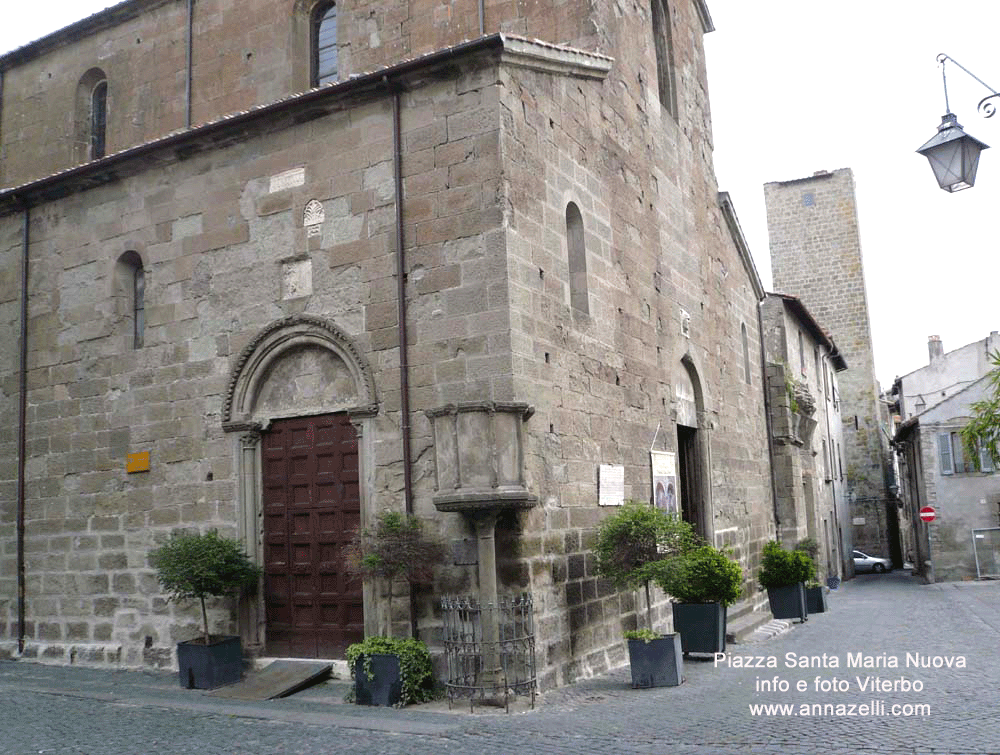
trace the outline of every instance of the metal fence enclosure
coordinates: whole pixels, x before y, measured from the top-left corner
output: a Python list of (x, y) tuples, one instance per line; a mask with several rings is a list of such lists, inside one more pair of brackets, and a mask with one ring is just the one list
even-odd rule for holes
[(1000, 528), (982, 528), (980, 529), (972, 529), (972, 538), (975, 554), (978, 579), (1000, 579)]
[(483, 605), (475, 598), (467, 596), (443, 598), (444, 640), (448, 679), (446, 684), (450, 707), (456, 699), (469, 699), (471, 711), (475, 703), (497, 705), (502, 704), (509, 714), (510, 697), (518, 695), (530, 695), (533, 709), (537, 690), (532, 598), (529, 593), (518, 596), (501, 597), (496, 605)]

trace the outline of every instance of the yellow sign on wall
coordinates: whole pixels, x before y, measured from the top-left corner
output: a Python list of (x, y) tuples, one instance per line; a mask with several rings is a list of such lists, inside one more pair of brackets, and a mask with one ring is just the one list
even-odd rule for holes
[(150, 470), (150, 452), (147, 451), (132, 453), (127, 454), (126, 473), (146, 472)]

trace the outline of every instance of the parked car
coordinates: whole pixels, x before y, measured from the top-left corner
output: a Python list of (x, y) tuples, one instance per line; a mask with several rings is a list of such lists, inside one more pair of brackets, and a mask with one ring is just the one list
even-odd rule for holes
[(893, 566), (890, 559), (871, 556), (857, 550), (853, 550), (853, 559), (856, 572), (869, 572), (880, 573), (892, 570)]

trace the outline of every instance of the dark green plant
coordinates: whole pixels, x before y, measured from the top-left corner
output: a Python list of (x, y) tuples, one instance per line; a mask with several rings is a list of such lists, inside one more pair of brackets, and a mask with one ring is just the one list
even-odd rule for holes
[(762, 554), (762, 561), (758, 576), (761, 586), (767, 589), (787, 586), (809, 581), (814, 571), (813, 561), (804, 552), (784, 550), (777, 541), (770, 541), (764, 547)]
[(175, 532), (165, 544), (150, 553), (149, 562), (156, 570), (159, 583), (174, 601), (197, 599), (201, 605), (204, 641), (206, 645), (210, 644), (206, 602), (208, 596), (220, 597), (233, 594), (241, 589), (255, 587), (260, 575), (260, 569), (250, 561), (238, 541), (220, 536), (216, 531), (210, 531), (203, 534)]
[(686, 552), (700, 544), (700, 539), (689, 523), (648, 504), (629, 501), (604, 520), (599, 527), (595, 547), (597, 574), (611, 580), (619, 589), (636, 588), (641, 585), (645, 587), (649, 627), (653, 627), (648, 584), (654, 575), (653, 564)]
[(394, 655), (399, 659), (402, 690), (399, 706), (428, 701), (434, 697), (435, 681), (430, 653), (424, 642), (411, 638), (397, 638), (372, 636), (359, 643), (352, 644), (347, 648), (346, 655), (352, 677), (354, 677), (356, 660), (360, 657), (364, 658), (363, 667), (368, 678), (373, 678), (371, 663), (371, 655)]
[(679, 602), (688, 603), (720, 603), (725, 606), (733, 605), (741, 595), (742, 577), (740, 566), (723, 552), (709, 545), (705, 545), (654, 565), (654, 579), (661, 588)]
[(432, 578), (434, 568), (443, 562), (444, 548), (439, 542), (425, 536), (420, 520), (399, 512), (386, 510), (377, 515), (374, 526), (359, 530), (352, 541), (345, 550), (345, 554), (349, 570), (365, 577), (384, 581), (388, 589), (388, 600), (386, 618), (386, 635), (392, 635), (392, 582), (398, 578), (404, 578), (410, 585), (428, 581)]
[(627, 640), (640, 640), (648, 644), (650, 642), (656, 639), (660, 639), (663, 635), (649, 629), (643, 629), (639, 630), (628, 630), (624, 632), (624, 638)]
[(1000, 350), (990, 355), (991, 362), (995, 367), (988, 373), (987, 384), (987, 398), (971, 404), (972, 420), (959, 432), (966, 457), (972, 460), (977, 471), (982, 471), (982, 452), (989, 457), (994, 469), (1000, 469)]
[(806, 537), (799, 541), (795, 546), (795, 550), (805, 553), (810, 558), (813, 563), (813, 571), (808, 581), (810, 587), (814, 583), (818, 584), (818, 570), (819, 564), (818, 560), (820, 549), (819, 543), (813, 537)]

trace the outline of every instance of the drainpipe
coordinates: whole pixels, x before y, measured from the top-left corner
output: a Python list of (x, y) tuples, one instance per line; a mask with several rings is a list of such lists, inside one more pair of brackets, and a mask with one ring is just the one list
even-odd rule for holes
[(479, 36), (485, 36), (485, 0), (479, 0), (478, 7)]
[(26, 204), (23, 212), (20, 311), (19, 368), (18, 448), (16, 528), (17, 532), (17, 577), (18, 599), (18, 652), (23, 654), (25, 637), (25, 487), (26, 439), (27, 371), (28, 297), (28, 281), (30, 209)]
[(186, 127), (190, 128), (192, 124), (193, 52), (193, 12), (194, 0), (188, 0), (187, 5), (187, 25), (186, 48), (186, 72), (185, 95), (186, 108), (185, 123)]
[[(405, 259), (402, 206), (403, 196), (403, 186), (401, 168), (401, 106), (399, 89), (391, 85), (387, 76), (383, 80), (390, 91), (392, 102), (393, 158), (394, 186), (397, 299), (400, 375), (400, 427), (402, 444), (405, 512), (408, 516), (413, 514), (413, 496), (411, 466), (411, 437), (409, 390), (409, 378), (405, 273)], [(415, 591), (411, 588), (409, 592), (410, 604), (410, 628), (412, 637), (418, 638), (417, 609)], [(389, 615), (389, 627), (393, 619)]]
[[(398, 89), (391, 87), (393, 128), (393, 163), (395, 187), (394, 192), (396, 231), (395, 236), (397, 268), (397, 292), (400, 372), (400, 403), (405, 505), (406, 514), (413, 514), (412, 493), (410, 425), (408, 351), (405, 287), (405, 260), (402, 211), (403, 189), (401, 170), (401, 151), (400, 100)], [(387, 76), (384, 80), (388, 87), (390, 83)]]
[(771, 415), (771, 405), (769, 393), (770, 387), (767, 377), (767, 365), (764, 341), (764, 329), (761, 309), (765, 300), (761, 298), (758, 302), (757, 312), (760, 358), (762, 370), (762, 382), (765, 410), (766, 429), (770, 472), (770, 481), (772, 496), (772, 503), (776, 528), (776, 536), (780, 528), (780, 522), (778, 516), (778, 499), (774, 468), (775, 454)]

